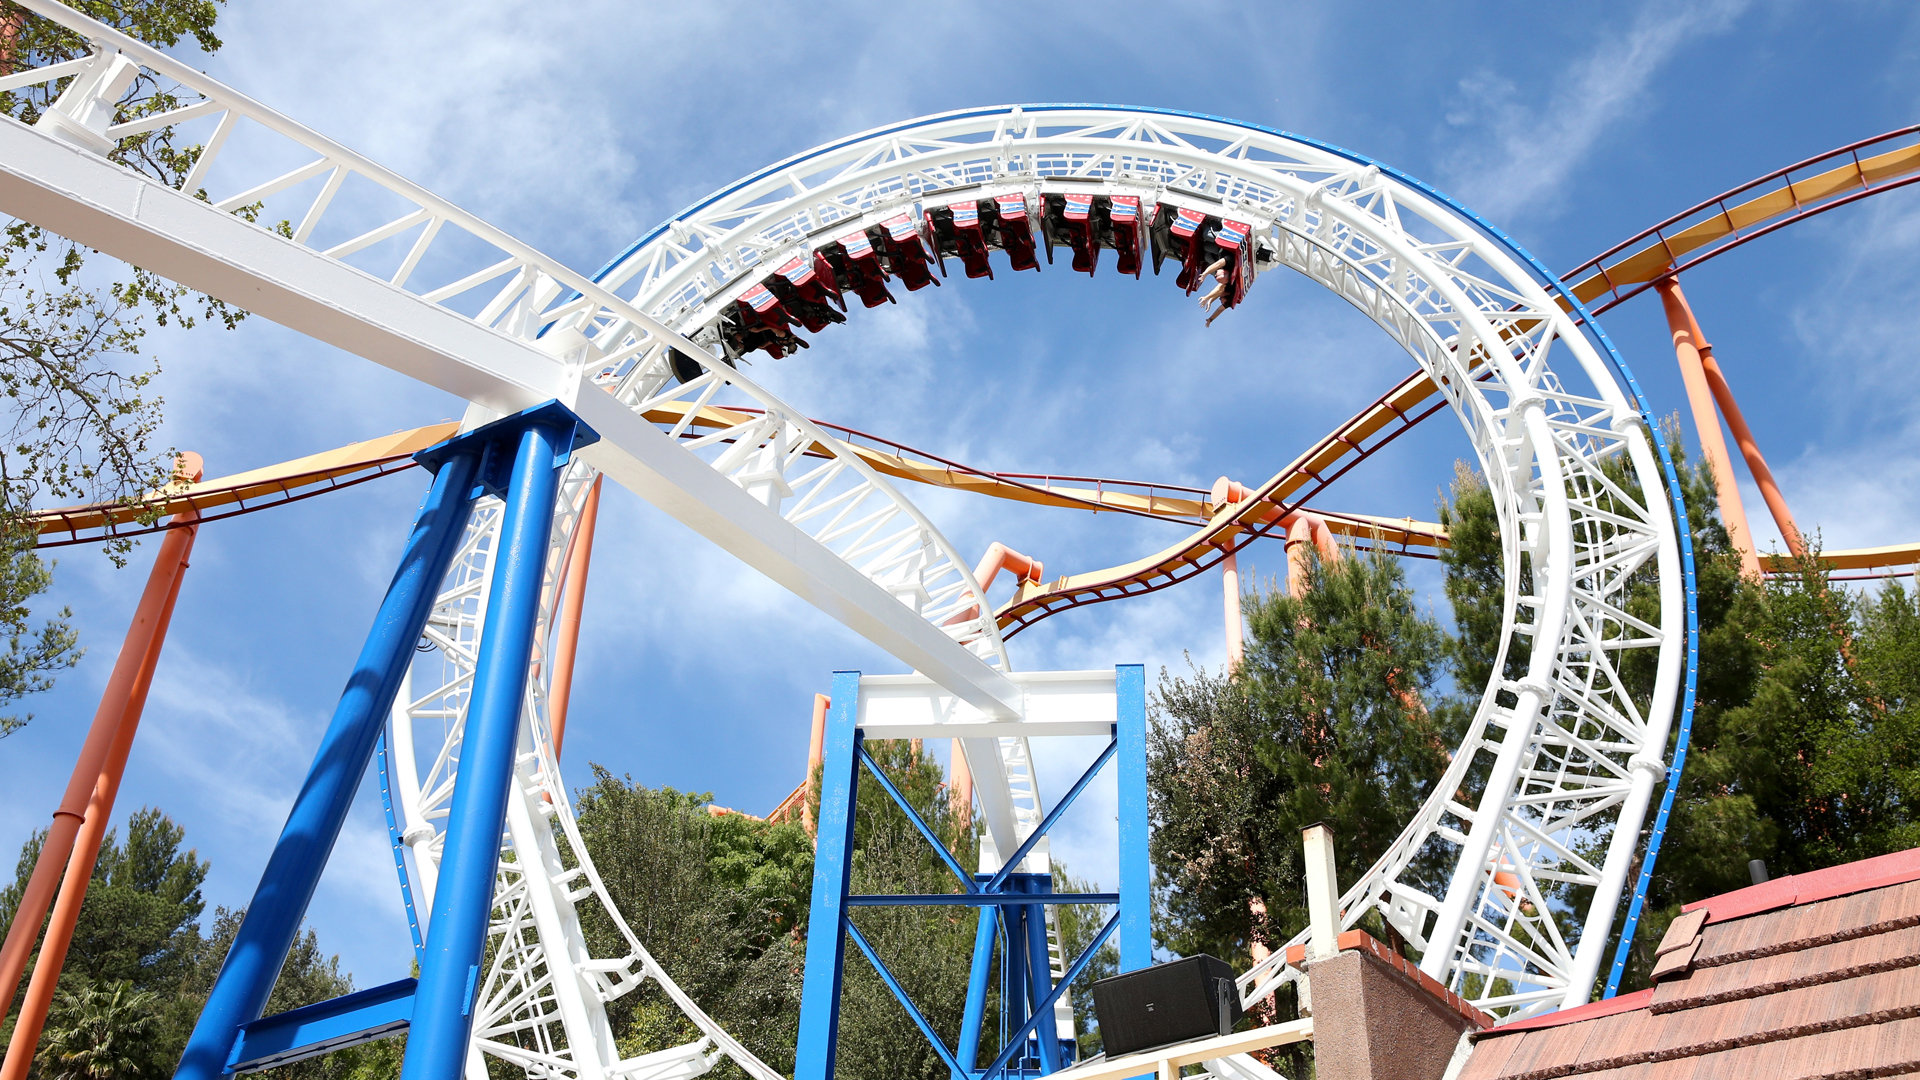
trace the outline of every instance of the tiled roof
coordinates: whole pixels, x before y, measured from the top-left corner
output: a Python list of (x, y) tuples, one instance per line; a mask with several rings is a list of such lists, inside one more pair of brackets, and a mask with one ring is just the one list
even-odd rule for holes
[(1690, 904), (1658, 946), (1654, 988), (1488, 1031), (1481, 1035), (1458, 1080), (1541, 1080), (1569, 1076), (1601, 1080), (1711, 1080), (1756, 1077), (1844, 1079), (1920, 1073), (1920, 848), (1779, 880)]

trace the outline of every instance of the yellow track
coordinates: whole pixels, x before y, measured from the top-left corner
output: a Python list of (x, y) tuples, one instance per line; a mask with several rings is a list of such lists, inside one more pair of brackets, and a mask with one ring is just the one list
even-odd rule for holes
[(102, 538), (152, 512), (167, 516), (191, 509), (202, 512), (230, 506), (246, 507), (247, 502), (281, 502), (326, 490), (330, 486), (409, 459), (416, 452), (454, 435), (459, 425), (455, 422), (443, 422), (374, 439), (259, 469), (192, 484), (179, 484), (147, 495), (137, 503), (98, 504), (54, 509), (35, 513), (30, 517), (44, 544), (63, 533), (72, 540), (91, 539), (80, 535), (97, 531)]
[[(1240, 503), (1222, 507), (1197, 499), (1131, 491), (1027, 483), (919, 457), (908, 447), (892, 452), (849, 443), (875, 470), (894, 478), (1038, 505), (1098, 511), (1113, 510), (1203, 524), (1197, 532), (1153, 555), (1123, 565), (1023, 586), (996, 614), (1001, 627), (1023, 626), (1061, 608), (1155, 590), (1198, 573), (1253, 538), (1249, 533), (1311, 483), (1323, 487), (1384, 441), (1425, 417), (1436, 386), (1422, 373), (1413, 374), (1298, 458)], [(136, 525), (141, 517), (236, 506), (291, 501), (378, 474), (457, 432), (458, 423), (442, 422), (259, 469), (152, 493), (138, 502), (65, 507), (31, 515), (42, 544), (67, 543), (157, 528)], [(1920, 143), (1861, 158), (1745, 200), (1598, 268), (1570, 288), (1584, 302), (1656, 280), (1689, 253), (1770, 222), (1920, 171)], [(1383, 545), (1431, 548), (1446, 546), (1446, 531), (1436, 523), (1314, 510), (1337, 533)], [(1920, 543), (1824, 552), (1821, 560), (1839, 571), (1920, 564)], [(747, 412), (707, 406), (694, 419), (695, 428), (726, 428), (751, 420)], [(684, 417), (687, 404), (673, 403), (647, 413), (650, 421), (670, 425)], [(1769, 569), (1784, 570), (1785, 562), (1774, 556)]]
[[(1228, 551), (1243, 545), (1248, 523), (1261, 521), (1315, 477), (1324, 477), (1365, 453), (1366, 440), (1400, 422), (1435, 393), (1436, 387), (1424, 373), (1415, 373), (1279, 473), (1241, 503), (1224, 509), (1195, 535), (1146, 559), (1036, 585), (1027, 583), (995, 613), (1001, 627), (1018, 629), (1065, 607), (1116, 599), (1172, 585), (1223, 559)], [(1869, 189), (1872, 185), (1920, 171), (1920, 143), (1865, 158), (1854, 157), (1842, 165), (1749, 198), (1683, 230), (1600, 266), (1570, 287), (1583, 302), (1657, 279), (1685, 255), (1745, 230)], [(1851, 569), (1912, 563), (1909, 546), (1831, 553), (1823, 559), (1848, 558)]]

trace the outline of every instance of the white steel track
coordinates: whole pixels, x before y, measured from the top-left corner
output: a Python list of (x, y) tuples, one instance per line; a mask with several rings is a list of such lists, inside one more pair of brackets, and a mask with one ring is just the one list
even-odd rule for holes
[[(46, 0), (20, 1), (93, 41), (92, 61), (6, 76), (0, 89), (78, 74), (40, 131), (0, 119), (0, 208), (439, 386), (498, 413), (558, 397), (604, 436), (569, 472), (549, 563), (549, 602), (579, 498), (597, 467), (992, 716), (1018, 712), (1003, 643), (967, 565), (915, 508), (840, 443), (718, 359), (721, 311), (785, 261), (902, 212), (915, 216), (949, 196), (1092, 191), (1246, 222), (1261, 252), (1253, 270), (1285, 265), (1339, 293), (1399, 342), (1439, 386), (1461, 420), (1496, 497), (1508, 572), (1501, 661), (1517, 641), (1532, 648), (1524, 677), (1490, 685), (1454, 763), (1396, 845), (1342, 901), (1347, 926), (1376, 909), (1424, 954), (1423, 967), (1482, 1008), (1517, 1016), (1587, 1000), (1651, 788), (1660, 775), (1685, 638), (1678, 542), (1646, 424), (1615, 372), (1511, 249), (1431, 193), (1339, 150), (1213, 118), (1096, 106), (995, 107), (910, 121), (794, 157), (727, 188), (654, 232), (595, 276), (575, 272), (383, 168), (158, 52)], [(527, 708), (510, 849), (501, 871), (498, 943), (480, 1045), (541, 1075), (691, 1075), (718, 1047), (756, 1074), (758, 1063), (711, 1028), (708, 1044), (669, 1060), (615, 1062), (597, 1004), (658, 970), (629, 932), (626, 957), (586, 957), (573, 905), (606, 901), (576, 833), (545, 728), (544, 689), (536, 679)], [(492, 515), (480, 513), (428, 634), (439, 654), (417, 666), (393, 740), (404, 759), (434, 723), (433, 761), (419, 754), (399, 783), (416, 874), (430, 879), (439, 810), (448, 794), (484, 585)], [(109, 163), (98, 152), (132, 127), (111, 127), (114, 72), (133, 63), (180, 84), (187, 108), (157, 120), (210, 128), (184, 195)], [(997, 849), (1010, 851), (1040, 811), (1024, 746), (983, 739), (968, 754)], [(306, 163), (273, 177), (220, 166), (222, 149), (243, 122), (307, 153)], [(751, 405), (765, 413), (702, 435), (640, 419), (645, 410), (678, 403)], [(1650, 700), (1634, 701), (1619, 675), (1622, 654), (1653, 649), (1659, 672)], [(1414, 856), (1439, 849), (1455, 869), (1438, 897), (1407, 881)], [(1250, 1003), (1292, 977), (1277, 955), (1242, 981)], [(1627, 613), (1626, 588), (1651, 574), (1658, 584), (1657, 619)], [(293, 233), (286, 239), (227, 212), (259, 201)], [(1595, 889), (1584, 912), (1546, 894), (1568, 884)], [(1472, 772), (1489, 778), (1472, 806), (1455, 800)], [(678, 384), (669, 351), (694, 359), (700, 374)], [(558, 964), (539, 942), (566, 943)]]
[[(1264, 245), (1256, 270), (1284, 265), (1338, 293), (1390, 333), (1434, 379), (1462, 422), (1497, 499), (1508, 574), (1499, 671), (1515, 640), (1532, 647), (1525, 677), (1488, 686), (1466, 739), (1426, 806), (1381, 862), (1347, 892), (1342, 917), (1351, 926), (1375, 908), (1423, 953), (1423, 967), (1487, 1011), (1518, 1016), (1588, 999), (1652, 785), (1660, 778), (1685, 645), (1682, 574), (1664, 480), (1640, 412), (1607, 362), (1515, 254), (1453, 207), (1375, 166), (1306, 141), (1211, 118), (1103, 106), (988, 108), (909, 121), (799, 155), (734, 184), (650, 234), (596, 276), (698, 341), (714, 341), (718, 313), (782, 264), (898, 214), (1019, 191), (1033, 207), (1044, 192), (1124, 195), (1246, 222)], [(1454, 875), (1439, 898), (1404, 879), (1414, 858), (1434, 844), (1451, 851)], [(1633, 700), (1619, 674), (1622, 653), (1653, 649), (1660, 671), (1650, 701)], [(1642, 569), (1657, 579), (1661, 611), (1654, 622), (1627, 613), (1626, 588)], [(1280, 954), (1242, 980), (1250, 1004), (1292, 977)], [(1562, 885), (1596, 889), (1587, 910), (1570, 912), (1545, 893)], [(1491, 778), (1473, 806), (1454, 800), (1477, 765)], [(1606, 470), (1611, 461), (1639, 488), (1631, 495)], [(1517, 889), (1494, 886), (1495, 873), (1515, 874)]]

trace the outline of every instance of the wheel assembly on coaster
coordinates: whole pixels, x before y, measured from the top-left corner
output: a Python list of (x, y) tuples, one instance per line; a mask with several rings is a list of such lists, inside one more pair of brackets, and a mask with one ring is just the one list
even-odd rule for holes
[[(761, 1080), (778, 1075), (724, 1033), (654, 962), (611, 904), (574, 823), (549, 712), (547, 646), (563, 606), (569, 553), (604, 472), (876, 643), (986, 717), (1016, 719), (1022, 708), (1004, 637), (1067, 606), (1133, 594), (1143, 564), (1044, 583), (1036, 569), (1006, 608), (989, 611), (982, 581), (871, 458), (760, 387), (734, 365), (747, 351), (782, 356), (863, 306), (937, 284), (950, 257), (973, 278), (1035, 268), (1062, 248), (1078, 272), (1167, 270), (1188, 291), (1216, 286), (1219, 310), (1237, 306), (1265, 272), (1288, 268), (1340, 294), (1402, 346), (1460, 421), (1496, 500), (1506, 567), (1500, 670), (1515, 647), (1530, 658), (1521, 678), (1490, 683), (1445, 776), (1387, 854), (1341, 900), (1344, 927), (1376, 912), (1422, 956), (1421, 969), (1484, 1010), (1514, 1018), (1589, 999), (1653, 787), (1663, 775), (1670, 722), (1691, 706), (1691, 565), (1670, 460), (1629, 373), (1574, 294), (1504, 235), (1420, 182), (1356, 154), (1267, 128), (1172, 111), (1092, 105), (1005, 106), (948, 113), (878, 129), (790, 158), (729, 186), (656, 229), (592, 276), (577, 273), (375, 164), (162, 54), (46, 0), (22, 4), (87, 36), (95, 55), (6, 81), (78, 75), (41, 129), (0, 125), (0, 207), (456, 393), (474, 403), (461, 430), (556, 399), (600, 439), (569, 453), (546, 551), (531, 666), (510, 786), (484, 973), (476, 968), (471, 1076), (485, 1052), (541, 1075), (695, 1076), (725, 1054)], [(416, 940), (436, 889), (505, 516), (491, 497), (475, 505), (393, 710), (380, 768)], [(185, 186), (203, 201), (129, 175), (98, 155), (121, 134), (101, 107), (142, 66), (204, 99), (142, 124), (218, 122)], [(1312, 456), (1207, 510), (1207, 523), (1154, 571), (1171, 582), (1278, 528), (1319, 475)], [(1025, 738), (963, 740), (991, 851), (1013, 852), (1044, 812)], [(704, 1035), (696, 1044), (621, 1061), (603, 1006), (653, 978)], [(230, 179), (215, 165), (227, 136), (243, 118), (317, 155), (307, 165), (261, 183)], [(329, 235), (328, 207), (349, 177), (399, 197), (406, 209), (372, 230)], [(238, 220), (229, 213), (316, 179), (321, 188), (288, 238)], [(466, 232), (499, 258), (452, 272), (426, 254), (448, 232)], [(600, 903), (626, 943), (622, 956), (592, 956), (577, 912)], [(1297, 976), (1280, 951), (1241, 979), (1249, 1005)], [(1420, 890), (1407, 873), (1416, 857), (1453, 867), (1440, 896)], [(1644, 699), (1621, 676), (1629, 655), (1650, 654), (1658, 673)], [(1568, 910), (1558, 896), (1591, 889), (1586, 910)], [(1379, 410), (1412, 423), (1390, 394)]]

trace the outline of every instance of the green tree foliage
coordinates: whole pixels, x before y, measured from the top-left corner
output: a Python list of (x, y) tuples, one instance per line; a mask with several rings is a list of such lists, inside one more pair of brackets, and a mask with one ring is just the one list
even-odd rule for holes
[[(1497, 659), (1504, 611), (1505, 569), (1495, 500), (1483, 477), (1463, 462), (1457, 462), (1449, 498), (1442, 498), (1437, 509), (1440, 522), (1448, 531), (1448, 546), (1439, 552), (1445, 570), (1444, 591), (1452, 610), (1455, 633), (1449, 636), (1447, 648), (1453, 679), (1469, 709), (1477, 705), (1482, 692), (1489, 685)], [(1516, 642), (1501, 668), (1504, 678), (1516, 680), (1523, 677), (1531, 651), (1525, 642)], [(1523, 555), (1522, 573), (1530, 572), (1530, 564)]]
[[(159, 368), (139, 355), (150, 324), (191, 326), (200, 318), (234, 326), (243, 313), (133, 267), (121, 267), (121, 279), (96, 285), (80, 246), (23, 222), (12, 222), (0, 234), (0, 390), (8, 403), (0, 415), (0, 632), (9, 644), (0, 657), (0, 708), (51, 686), (54, 674), (77, 663), (81, 652), (66, 609), (35, 627), (30, 602), (50, 586), (52, 569), (34, 553), (34, 534), (27, 515), (54, 502), (135, 502), (170, 479), (175, 453), (154, 444), (163, 404), (154, 384)], [(148, 43), (170, 47), (190, 38), (208, 54), (221, 46), (213, 31), (219, 0), (77, 0), (73, 7)], [(57, 63), (86, 53), (80, 36), (11, 4), (0, 4), (0, 68), (9, 71)], [(170, 186), (180, 187), (200, 153), (200, 146), (177, 146), (171, 127), (121, 139), (111, 157)], [(177, 89), (143, 70), (118, 102), (116, 123), (158, 114), (185, 104)], [(0, 93), (0, 111), (29, 125), (39, 118), (72, 80)], [(31, 715), (0, 715), (0, 737), (25, 724)], [(131, 543), (123, 538), (106, 545), (113, 559), (124, 563)]]
[[(169, 1005), (169, 1029), (175, 1041), (169, 1048), (167, 1073), (171, 1073), (236, 936), (245, 912), (221, 907), (215, 910), (211, 932), (198, 941), (194, 962)], [(340, 971), (338, 956), (323, 953), (315, 930), (309, 928), (295, 937), (262, 1014), (272, 1015), (351, 993), (354, 989), (353, 979)], [(258, 1076), (288, 1080), (348, 1080), (366, 1057), (380, 1054), (372, 1047), (341, 1052), (261, 1072)]]
[[(812, 843), (798, 824), (770, 824), (739, 816), (709, 814), (710, 796), (637, 786), (594, 766), (595, 783), (580, 793), (576, 810), (583, 837), (613, 901), (636, 936), (674, 980), (737, 1039), (776, 1069), (791, 1070), (804, 948), (796, 933), (804, 920), (811, 883)], [(652, 983), (609, 1004), (608, 1011), (622, 1054), (632, 1056), (694, 1041), (699, 1034)], [(583, 925), (595, 956), (623, 956), (627, 944), (607, 912), (591, 906), (582, 912)], [(715, 1075), (743, 1075), (728, 1062)]]
[[(948, 1047), (958, 1044), (977, 922), (974, 909), (945, 906), (858, 908), (851, 919)], [(849, 941), (836, 1075), (847, 1080), (945, 1079), (950, 1072), (857, 948)], [(857, 893), (950, 893), (962, 891), (959, 882), (902, 811), (869, 775), (863, 775), (856, 805), (852, 890)], [(864, 744), (876, 763), (964, 869), (978, 864), (974, 823), (951, 810), (938, 763), (913, 742), (890, 740)], [(982, 1038), (980, 1065), (990, 1062), (998, 1049), (990, 1032)]]
[(1353, 881), (1387, 849), (1445, 767), (1451, 737), (1427, 706), (1447, 659), (1447, 641), (1435, 622), (1418, 611), (1400, 567), (1384, 557), (1349, 557), (1335, 564), (1308, 563), (1309, 586), (1299, 599), (1275, 589), (1248, 598), (1250, 636), (1243, 665), (1230, 677), (1197, 670), (1186, 680), (1163, 675), (1155, 696), (1149, 743), (1149, 790), (1153, 827), (1151, 848), (1161, 884), (1160, 942), (1183, 954), (1205, 951), (1242, 962), (1255, 942), (1277, 946), (1305, 925), (1299, 830), (1324, 821), (1337, 833), (1340, 879)]
[[(1353, 881), (1384, 853), (1444, 769), (1454, 736), (1429, 704), (1449, 656), (1448, 642), (1436, 623), (1418, 611), (1399, 565), (1381, 555), (1324, 564), (1310, 557), (1307, 588), (1298, 599), (1276, 588), (1248, 597), (1249, 638), (1243, 664), (1229, 676), (1196, 669), (1185, 679), (1163, 674), (1154, 696), (1148, 743), (1150, 850), (1157, 872), (1157, 940), (1178, 954), (1211, 953), (1245, 968), (1255, 944), (1274, 949), (1306, 925), (1301, 828), (1319, 821), (1336, 833), (1339, 880)], [(1298, 1045), (1278, 1053), (1277, 1067), (1289, 1075), (1308, 1075), (1311, 1051)], [(1290, 986), (1274, 998), (1266, 1019), (1292, 1019), (1298, 1011)], [(1432, 878), (1442, 868), (1431, 860), (1415, 864), (1415, 874)], [(1374, 932), (1393, 937), (1382, 923)]]
[(39, 1062), (41, 1076), (47, 1080), (135, 1080), (166, 1075), (154, 1044), (161, 1018), (159, 994), (135, 990), (129, 981), (119, 980), (103, 985), (80, 979), (72, 987), (60, 990), (49, 1013), (49, 1022), (43, 1032)]
[[(1118, 972), (1119, 953), (1114, 938), (1109, 938), (1091, 960), (1080, 978), (1072, 984), (1070, 991), (1077, 1032), (1078, 1060), (1084, 1060), (1102, 1051), (1103, 1045), (1090, 988), (1093, 983)], [(1065, 961), (1070, 962), (1087, 948), (1113, 912), (1111, 908), (1082, 905), (1060, 905), (1054, 909), (1059, 940)], [(1096, 882), (1075, 876), (1062, 861), (1055, 859), (1053, 863), (1054, 891), (1064, 893), (1103, 892)]]
[(141, 991), (173, 990), (198, 965), (200, 940), (198, 920), (204, 906), (199, 890), (211, 866), (192, 850), (181, 851), (185, 832), (157, 808), (143, 808), (129, 818), (125, 845), (116, 844), (111, 830), (102, 846), (63, 972), (80, 975), (100, 984), (126, 980)]
[[(1920, 724), (1913, 702), (1920, 685), (1920, 600), (1895, 583), (1866, 596), (1834, 584), (1815, 553), (1762, 583), (1742, 578), (1739, 557), (1720, 518), (1709, 469), (1681, 456), (1678, 423), (1666, 425), (1688, 518), (1695, 565), (1700, 639), (1697, 698), (1689, 754), (1622, 988), (1642, 983), (1666, 927), (1685, 903), (1748, 885), (1748, 860), (1763, 859), (1774, 874), (1797, 873), (1920, 845), (1913, 807), (1920, 806), (1920, 776), (1913, 751)], [(1441, 519), (1449, 524), (1451, 547), (1443, 556), (1455, 619), (1455, 677), (1464, 692), (1485, 684), (1498, 641), (1502, 581), (1499, 543), (1491, 496), (1481, 478), (1462, 466)], [(1622, 672), (1638, 703), (1650, 698), (1656, 660), (1647, 651), (1627, 657)], [(1632, 584), (1629, 608), (1643, 617), (1658, 616), (1651, 571)], [(1586, 893), (1566, 890), (1556, 896), (1571, 909), (1585, 908)], [(1636, 499), (1640, 490), (1617, 466), (1615, 479)], [(1651, 813), (1639, 839), (1642, 852), (1652, 829)], [(1608, 837), (1601, 832), (1585, 845), (1596, 850)]]
[[(710, 795), (641, 787), (596, 767), (594, 783), (576, 800), (581, 832), (613, 900), (639, 939), (677, 982), (736, 1038), (776, 1069), (791, 1071), (797, 1034), (814, 843), (797, 823), (774, 824), (710, 809)], [(959, 907), (862, 909), (853, 920), (949, 1045), (957, 1042), (974, 936), (974, 912)], [(896, 999), (850, 943), (840, 1030), (839, 1077), (944, 1078), (947, 1071)], [(855, 892), (930, 893), (960, 890), (942, 859), (870, 775), (863, 780), (856, 808), (852, 881)], [(939, 764), (911, 742), (878, 741), (865, 744), (882, 771), (961, 864), (971, 865), (976, 839), (974, 823), (951, 810)], [(608, 1005), (620, 1052), (633, 1056), (692, 1041), (697, 1035), (659, 991), (647, 987)], [(582, 916), (595, 955), (617, 955), (625, 946), (607, 913), (592, 908)], [(715, 1070), (718, 1075), (737, 1075), (730, 1063)]]
[[(161, 1078), (171, 1074), (239, 927), (242, 913), (217, 908), (211, 932), (203, 936), (199, 919), (205, 907), (199, 891), (211, 867), (191, 849), (182, 850), (185, 832), (159, 809), (145, 808), (129, 816), (124, 844), (111, 829), (104, 839), (49, 1013), (38, 1061), (41, 1077)], [(340, 972), (338, 957), (324, 954), (310, 928), (294, 942), (265, 1010), (269, 1015), (352, 992), (352, 980)], [(262, 1073), (285, 1080), (342, 1080), (387, 1075), (365, 1070), (384, 1050), (366, 1047)], [(0, 895), (0, 915), (10, 925), (45, 836), (40, 832), (24, 844), (14, 880)]]

